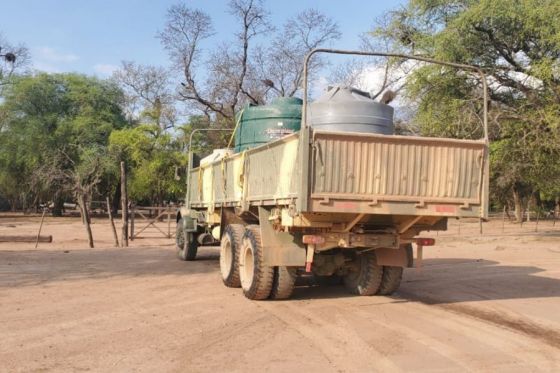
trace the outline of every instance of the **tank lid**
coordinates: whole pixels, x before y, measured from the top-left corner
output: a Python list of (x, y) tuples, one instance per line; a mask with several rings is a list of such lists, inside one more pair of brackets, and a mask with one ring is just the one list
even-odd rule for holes
[(314, 102), (339, 101), (371, 101), (375, 102), (371, 97), (369, 93), (358, 89), (353, 87), (341, 86), (329, 86), (324, 94), (315, 100)]

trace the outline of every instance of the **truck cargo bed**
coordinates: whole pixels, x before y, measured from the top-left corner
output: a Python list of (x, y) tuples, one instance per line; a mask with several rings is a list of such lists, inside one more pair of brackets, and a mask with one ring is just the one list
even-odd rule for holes
[(310, 210), (324, 212), (335, 210), (363, 213), (417, 215), (479, 216), (484, 192), (484, 169), (483, 165), (485, 146), (485, 141), (458, 140), (454, 139), (324, 132), (315, 132), (313, 136), (313, 146), (314, 150)]
[(341, 132), (323, 132), (308, 130), (308, 134), (298, 133), (196, 169), (192, 169), (189, 186), (190, 208), (205, 208), (212, 210), (217, 207), (234, 206), (247, 210), (252, 206), (298, 205), (299, 212), (319, 213), (336, 212), (375, 214), (475, 217), (486, 217), (487, 169), (484, 141), (462, 140), (408, 136), (381, 135)]

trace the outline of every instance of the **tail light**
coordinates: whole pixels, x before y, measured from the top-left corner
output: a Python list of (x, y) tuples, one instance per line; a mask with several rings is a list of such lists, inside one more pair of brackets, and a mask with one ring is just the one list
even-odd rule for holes
[(431, 246), (435, 245), (435, 239), (431, 238), (416, 238), (416, 244), (420, 246)]
[(303, 243), (305, 244), (320, 245), (324, 243), (325, 241), (324, 237), (317, 235), (304, 235), (303, 238)]

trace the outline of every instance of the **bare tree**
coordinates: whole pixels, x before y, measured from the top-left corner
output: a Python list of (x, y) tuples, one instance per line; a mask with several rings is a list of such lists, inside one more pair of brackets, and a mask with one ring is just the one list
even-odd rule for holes
[[(347, 59), (333, 68), (328, 80), (330, 84), (337, 84), (354, 87), (364, 91), (369, 91), (371, 99), (386, 99), (389, 95), (394, 99), (396, 94), (405, 88), (406, 81), (405, 77), (413, 70), (420, 66), (421, 62), (394, 58), (378, 57), (362, 57), (358, 58)], [(368, 33), (361, 36), (361, 44), (360, 49), (364, 51), (377, 52), (383, 52), (387, 53), (392, 52), (392, 45), (389, 41), (382, 38), (373, 39)]]
[(31, 182), (37, 184), (42, 184), (51, 188), (55, 187), (67, 192), (70, 192), (77, 202), (88, 239), (89, 246), (93, 249), (94, 245), (90, 224), (89, 205), (91, 197), (101, 180), (106, 166), (103, 154), (105, 153), (103, 149), (91, 149), (81, 154), (80, 164), (73, 160), (64, 150), (60, 149), (55, 151), (48, 157), (34, 171), (32, 175)]
[[(6, 55), (10, 54), (10, 58), (0, 58), (0, 94), (2, 86), (9, 83), (9, 79), (15, 72), (25, 72), (30, 63), (30, 54), (28, 48), (22, 44), (14, 45), (7, 41), (5, 37), (0, 32), (0, 54)], [(13, 56), (13, 61), (11, 56)]]
[(148, 117), (153, 120), (160, 128), (165, 129), (172, 127), (175, 124), (176, 112), (174, 105), (174, 95), (170, 87), (170, 82), (169, 71), (162, 67), (146, 65), (139, 65), (129, 61), (122, 61), (120, 69), (114, 72), (113, 79), (124, 89), (127, 104), (125, 110), (128, 116), (132, 121), (136, 118)]
[(249, 43), (254, 37), (262, 33), (273, 30), (268, 21), (268, 12), (263, 8), (262, 1), (258, 0), (232, 0), (229, 5), (230, 13), (236, 17), (242, 24), (241, 31), (236, 34), (238, 40), (241, 45), (241, 49), (238, 53), (239, 66), (240, 70), (238, 74), (237, 84), (232, 109), (236, 109), (235, 108), (240, 99), (239, 95), (242, 94), (253, 103), (257, 104), (260, 101), (250, 93), (244, 86), (248, 71), (249, 59)]
[(210, 17), (204, 12), (188, 8), (182, 4), (172, 6), (168, 11), (166, 25), (163, 31), (158, 34), (163, 45), (170, 55), (175, 65), (182, 73), (183, 77), (182, 88), (178, 93), (180, 99), (193, 105), (208, 116), (215, 115), (231, 123), (238, 108), (248, 102), (259, 103), (259, 96), (246, 86), (247, 77), (250, 72), (250, 46), (253, 39), (258, 35), (270, 29), (267, 19), (268, 15), (259, 0), (232, 0), (229, 4), (229, 11), (239, 22), (241, 26), (236, 35), (236, 43), (223, 44), (211, 54), (205, 64), (207, 71), (206, 79), (197, 78), (196, 71), (201, 58), (201, 43), (213, 34), (213, 30)]
[[(312, 50), (321, 46), (325, 47), (341, 37), (338, 25), (330, 18), (315, 9), (308, 9), (298, 14), (286, 22), (281, 31), (273, 41), (270, 48), (260, 50), (260, 54), (257, 59), (261, 68), (262, 79), (266, 81), (272, 92), (280, 96), (293, 96), (302, 88), (303, 78), (303, 62), (305, 55)], [(309, 77), (315, 76), (325, 65), (325, 60), (319, 56), (315, 56), (309, 66)]]
[(365, 78), (365, 74), (368, 68), (368, 64), (365, 58), (353, 58), (345, 61), (334, 66), (330, 72), (328, 80), (329, 84), (355, 87), (366, 92), (369, 88)]
[(103, 164), (99, 155), (90, 155), (86, 164), (81, 167), (77, 167), (73, 170), (69, 171), (68, 177), (69, 181), (68, 185), (71, 189), (77, 201), (82, 217), (83, 222), (85, 226), (90, 248), (94, 248), (94, 243), (90, 224), (89, 203), (94, 190), (101, 180), (103, 169)]
[[(214, 34), (210, 16), (199, 10), (191, 9), (182, 4), (172, 6), (168, 11), (165, 28), (158, 35), (164, 47), (168, 52), (176, 68), (181, 72), (182, 86), (178, 93), (179, 98), (193, 109), (200, 111), (212, 122), (229, 126), (233, 124), (235, 115), (245, 104), (260, 104), (266, 102), (267, 98), (278, 96), (293, 96), (298, 92), (302, 84), (303, 72), (303, 58), (310, 50), (319, 46), (326, 45), (340, 37), (337, 23), (316, 10), (308, 10), (287, 21), (277, 34), (270, 23), (268, 13), (261, 0), (230, 0), (229, 11), (239, 25), (233, 41), (225, 42), (204, 55), (201, 43)], [(310, 68), (310, 74), (315, 73), (325, 65), (321, 58), (316, 58)], [(273, 42), (265, 46), (258, 46), (258, 36), (266, 33), (268, 39), (272, 38)], [(204, 75), (199, 69), (204, 61)]]
[(205, 113), (211, 112), (227, 116), (224, 105), (211, 99), (197, 81), (196, 70), (201, 58), (201, 42), (213, 35), (213, 28), (210, 16), (202, 11), (188, 8), (185, 4), (177, 4), (170, 7), (167, 12), (165, 28), (157, 34), (163, 46), (168, 53), (175, 68), (182, 72), (184, 82), (181, 83), (183, 87), (178, 93), (181, 99), (193, 104)]

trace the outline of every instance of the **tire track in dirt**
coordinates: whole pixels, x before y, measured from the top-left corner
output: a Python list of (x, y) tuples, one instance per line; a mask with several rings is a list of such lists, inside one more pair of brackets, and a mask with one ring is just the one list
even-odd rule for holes
[(381, 322), (377, 320), (368, 312), (357, 310), (351, 310), (352, 316), (361, 322), (365, 322), (376, 325), (378, 327), (385, 327), (403, 335), (408, 338), (412, 339), (434, 353), (440, 355), (464, 370), (469, 371), (481, 371), (484, 367), (484, 362), (471, 360), (468, 355), (462, 350), (444, 342), (437, 338), (433, 337), (426, 333), (404, 325), (395, 318), (394, 322), (388, 323)]
[[(483, 320), (467, 316), (460, 313), (454, 315), (459, 317), (449, 318), (442, 314), (449, 314), (448, 310), (437, 307), (432, 310), (441, 314), (439, 324), (444, 325), (448, 325), (447, 320), (451, 320), (465, 326), (470, 330), (474, 332), (469, 334), (481, 343), (489, 345), (500, 350), (505, 354), (509, 354), (517, 360), (521, 360), (530, 365), (536, 365), (543, 370), (548, 371), (553, 371), (556, 369), (551, 369), (551, 364), (556, 368), (560, 363), (560, 355), (558, 355), (556, 348), (552, 347), (547, 344), (512, 329), (506, 328), (500, 325), (491, 324)], [(421, 303), (415, 303), (425, 309), (432, 307)]]
[(560, 331), (549, 328), (528, 320), (513, 317), (505, 314), (501, 314), (494, 311), (481, 309), (465, 305), (448, 304), (437, 306), (452, 312), (464, 315), (493, 324), (494, 325), (507, 328), (519, 333), (521, 333), (545, 343), (553, 348), (560, 349)]
[(441, 309), (457, 314), (470, 317), (496, 326), (508, 329), (540, 341), (556, 349), (560, 349), (560, 331), (549, 327), (544, 326), (528, 320), (498, 312), (462, 304), (443, 303), (433, 298), (400, 291), (400, 297), (419, 302), (428, 305), (435, 306)]
[[(472, 318), (461, 315), (454, 315), (450, 318), (448, 312), (440, 308), (418, 303), (411, 303), (396, 305), (390, 311), (390, 322), (376, 320), (376, 314), (363, 309), (363, 306), (345, 312), (350, 315), (354, 314), (366, 321), (401, 333), (407, 337), (413, 338), (430, 349), (436, 348), (436, 350), (460, 365), (465, 369), (478, 371), (488, 369), (492, 364), (499, 366), (505, 362), (513, 362), (525, 365), (528, 370), (555, 371), (560, 362), (560, 358), (554, 348), (540, 342), (536, 343), (532, 338), (524, 335), (519, 338), (515, 338), (516, 332)], [(452, 343), (446, 342), (449, 338), (453, 339)]]
[(262, 302), (258, 305), (278, 319), (301, 334), (320, 350), (322, 354), (328, 357), (330, 363), (338, 372), (345, 372), (348, 366), (352, 367), (349, 371), (361, 372), (365, 371), (398, 372), (403, 371), (400, 367), (360, 338), (355, 331), (339, 319), (335, 324), (323, 321), (318, 317), (310, 317), (310, 314), (302, 311), (302, 307), (288, 302), (274, 302), (266, 303)]

